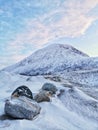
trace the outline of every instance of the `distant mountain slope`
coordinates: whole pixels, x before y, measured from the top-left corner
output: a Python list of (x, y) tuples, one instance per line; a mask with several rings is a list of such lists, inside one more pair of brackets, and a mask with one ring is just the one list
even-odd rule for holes
[(55, 74), (56, 72), (60, 72), (65, 70), (68, 71), (72, 71), (84, 69), (90, 69), (98, 67), (98, 58), (90, 58), (89, 56), (73, 47), (68, 45), (60, 44), (53, 44), (37, 51), (30, 56), (26, 58), (18, 63), (15, 63), (17, 64), (11, 66), (4, 69), (3, 70), (5, 71), (17, 73), (25, 75), (36, 75), (51, 74)]

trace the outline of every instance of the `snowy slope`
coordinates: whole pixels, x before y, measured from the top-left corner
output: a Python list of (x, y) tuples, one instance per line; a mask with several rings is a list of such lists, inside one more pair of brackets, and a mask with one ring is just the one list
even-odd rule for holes
[(91, 57), (87, 56), (87, 55), (71, 46), (62, 44), (53, 44), (49, 46), (39, 50), (34, 53), (30, 56), (28, 57), (16, 64), (11, 66), (4, 69), (2, 70), (6, 71), (23, 75), (35, 75), (33, 76), (40, 75), (57, 75), (73, 82), (80, 83), (84, 84), (93, 85), (93, 86), (98, 85), (98, 57)]
[[(28, 77), (29, 76), (14, 75), (13, 73), (13, 75), (6, 72), (1, 72), (0, 75), (0, 82), (1, 86), (0, 91), (1, 92), (0, 97), (0, 114), (1, 116), (4, 112), (4, 102), (18, 86), (23, 85), (27, 85), (31, 90), (34, 93), (38, 92), (38, 91), (42, 86), (45, 82), (49, 82), (54, 83), (57, 87), (59, 91), (59, 89), (63, 89), (66, 91), (59, 97), (56, 96), (51, 98), (51, 102), (46, 102), (40, 103), (41, 108), (42, 106), (41, 112), (35, 119), (31, 121), (25, 120), (7, 120), (1, 121), (0, 119), (0, 130), (15, 130), (16, 128), (22, 130), (33, 130), (31, 129), (38, 130), (98, 130), (98, 99), (97, 97), (93, 97), (93, 92), (95, 92), (95, 88), (88, 88), (91, 93), (91, 95), (88, 94), (87, 88), (83, 87), (82, 89), (77, 85), (71, 83), (69, 81), (57, 82), (52, 81), (41, 76), (35, 76), (37, 77), (32, 76)], [(72, 86), (70, 87), (69, 88), (69, 83)], [(98, 88), (96, 88), (96, 91), (98, 91)], [(26, 79), (30, 78), (29, 79), (29, 80)], [(65, 88), (64, 86), (65, 83)]]
[(89, 70), (79, 70), (72, 72), (74, 71), (70, 72), (72, 71), (68, 72), (66, 72), (64, 71), (60, 73), (57, 74), (58, 76), (63, 77), (63, 78), (72, 82), (78, 83), (79, 84), (83, 84), (91, 86), (93, 86), (97, 87), (98, 85), (98, 69), (91, 69)]
[[(21, 74), (30, 75), (44, 74), (55, 73), (59, 71), (68, 70), (75, 70), (76, 68), (80, 68), (82, 67), (87, 68), (87, 65), (85, 59), (86, 57), (86, 60), (89, 60), (89, 58), (87, 55), (78, 50), (71, 46), (62, 44), (54, 44), (37, 51), (30, 56), (25, 59), (22, 61), (16, 64), (11, 66), (4, 69), (6, 71), (13, 72)], [(98, 58), (97, 61), (98, 63)], [(87, 61), (89, 62), (91, 61)]]

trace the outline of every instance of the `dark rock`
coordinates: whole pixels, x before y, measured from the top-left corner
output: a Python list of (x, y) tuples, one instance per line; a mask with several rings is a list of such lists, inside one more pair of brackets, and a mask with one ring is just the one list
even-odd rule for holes
[(51, 92), (47, 91), (42, 91), (44, 90), (41, 91), (37, 94), (34, 96), (34, 100), (37, 102), (42, 102), (46, 101), (49, 102), (50, 100)]
[(49, 91), (53, 93), (54, 94), (55, 94), (57, 90), (56, 86), (51, 83), (46, 83), (42, 86), (42, 90)]
[(27, 119), (31, 120), (37, 115), (40, 113), (41, 107), (34, 101), (30, 99), (23, 96), (22, 97), (11, 99), (13, 100), (7, 100), (5, 104), (5, 109), (4, 107), (5, 111), (5, 114), (10, 116), (14, 118), (21, 119)]
[(12, 98), (17, 97), (24, 96), (28, 98), (33, 99), (33, 96), (31, 91), (28, 87), (23, 85), (23, 86), (18, 87), (12, 94), (11, 96)]

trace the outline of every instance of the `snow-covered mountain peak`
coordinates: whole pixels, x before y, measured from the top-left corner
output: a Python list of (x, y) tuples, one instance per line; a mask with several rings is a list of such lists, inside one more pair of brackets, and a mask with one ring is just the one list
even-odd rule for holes
[[(68, 71), (74, 71), (78, 69), (78, 70), (83, 69), (87, 69), (92, 68), (92, 66), (96, 68), (96, 66), (95, 62), (93, 63), (94, 60), (84, 53), (69, 45), (61, 44), (52, 44), (35, 52), (31, 55), (18, 63), (16, 63), (16, 64), (6, 68), (3, 70), (13, 72), (26, 75), (41, 75), (48, 74), (52, 73), (53, 74), (57, 73), (61, 71), (67, 70)], [(98, 58), (97, 60), (96, 63), (98, 60)]]
[(67, 44), (58, 44), (54, 43), (56, 44), (52, 44), (46, 47), (46, 51), (48, 49), (50, 51), (53, 49), (61, 50), (67, 52), (71, 52), (76, 53), (83, 56), (88, 56), (88, 55), (84, 53), (72, 46)]
[[(57, 61), (61, 62), (68, 59), (68, 60), (71, 59), (75, 58), (75, 60), (77, 56), (77, 58), (81, 58), (88, 57), (88, 55), (84, 53), (69, 45), (63, 44), (52, 44), (48, 46), (37, 51), (30, 56), (25, 59), (26, 62), (30, 63), (34, 63), (39, 61), (39, 64), (42, 60), (43, 61), (47, 64), (46, 62), (48, 59), (48, 62), (52, 62), (50, 61), (57, 63)], [(24, 63), (24, 60), (23, 61)]]
[(36, 55), (36, 57), (39, 56), (46, 56), (50, 57), (48, 56), (52, 57), (53, 55), (53, 57), (57, 55), (57, 56), (61, 56), (62, 58), (62, 56), (68, 58), (73, 58), (74, 56), (77, 57), (75, 56), (84, 57), (88, 57), (88, 55), (78, 50), (70, 45), (62, 44), (52, 44), (48, 46), (37, 51), (30, 56), (32, 56)]

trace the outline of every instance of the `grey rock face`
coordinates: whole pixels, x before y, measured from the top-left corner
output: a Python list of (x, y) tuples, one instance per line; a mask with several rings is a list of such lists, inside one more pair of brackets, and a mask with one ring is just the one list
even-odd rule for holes
[(5, 114), (6, 114), (14, 118), (21, 119), (27, 119), (31, 120), (37, 115), (40, 113), (41, 108), (37, 103), (30, 99), (22, 96), (23, 97), (15, 98), (17, 99), (8, 100), (6, 101), (5, 106)]
[(50, 96), (50, 92), (48, 92), (43, 90), (41, 91), (37, 94), (34, 96), (34, 100), (37, 102), (42, 102), (46, 101), (49, 102), (50, 101), (50, 97), (48, 96)]
[(49, 91), (53, 93), (51, 94), (55, 94), (57, 90), (56, 86), (51, 83), (46, 83), (42, 86), (42, 90)]

